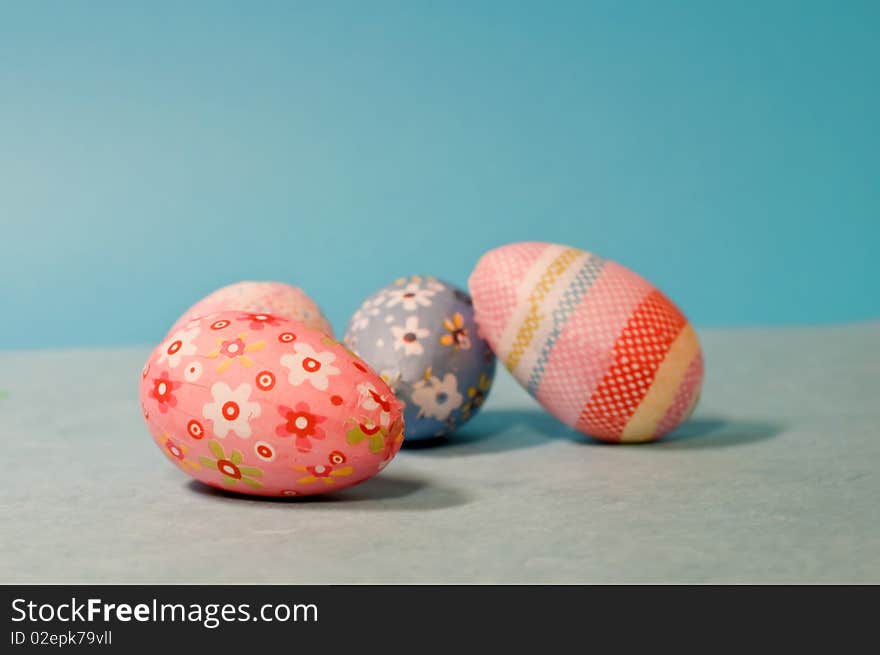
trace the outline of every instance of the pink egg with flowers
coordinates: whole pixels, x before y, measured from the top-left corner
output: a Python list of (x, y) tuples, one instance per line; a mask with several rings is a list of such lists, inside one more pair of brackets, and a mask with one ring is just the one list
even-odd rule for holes
[(271, 281), (242, 281), (222, 287), (207, 295), (184, 312), (168, 333), (173, 333), (195, 318), (225, 310), (236, 310), (251, 314), (255, 329), (259, 329), (259, 322), (265, 320), (268, 315), (301, 321), (310, 327), (331, 336), (333, 332), (332, 326), (324, 316), (316, 302), (298, 287), (286, 283)]
[(301, 322), (270, 315), (256, 323), (249, 312), (222, 311), (188, 321), (152, 351), (141, 373), (140, 396), (144, 417), (157, 445), (172, 463), (194, 478), (210, 486), (246, 494), (266, 496), (301, 496), (332, 492), (363, 482), (381, 471), (400, 449), (404, 428), (402, 406), (382, 379), (357, 357), (333, 339)]

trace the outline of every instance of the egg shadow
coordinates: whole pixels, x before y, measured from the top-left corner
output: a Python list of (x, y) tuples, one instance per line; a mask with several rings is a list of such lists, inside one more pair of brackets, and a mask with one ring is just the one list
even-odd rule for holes
[(334, 493), (287, 497), (253, 496), (210, 486), (194, 479), (187, 482), (186, 486), (191, 492), (226, 502), (254, 503), (292, 507), (297, 506), (301, 507), (310, 506), (325, 509), (353, 509), (371, 511), (394, 511), (407, 510), (426, 511), (466, 505), (470, 499), (459, 490), (412, 477), (389, 474), (382, 474), (355, 486)]
[(736, 447), (772, 438), (784, 431), (784, 424), (767, 421), (721, 417), (695, 417), (657, 441), (634, 443), (607, 442), (581, 433), (563, 424), (547, 413), (537, 409), (501, 409), (482, 412), (459, 431), (450, 436), (414, 441), (405, 441), (402, 450), (404, 454), (456, 457), (506, 451), (539, 446), (553, 440), (561, 439), (580, 446), (607, 447), (643, 447), (672, 450)]
[(452, 435), (422, 440), (405, 440), (402, 449), (404, 454), (456, 457), (500, 452), (539, 446), (555, 439), (575, 440), (581, 435), (566, 426), (547, 413), (537, 409), (488, 409), (481, 412), (463, 427)]
[(736, 447), (770, 439), (784, 431), (785, 424), (762, 420), (715, 417), (695, 417), (661, 439), (648, 445), (656, 447), (660, 450), (675, 450)]

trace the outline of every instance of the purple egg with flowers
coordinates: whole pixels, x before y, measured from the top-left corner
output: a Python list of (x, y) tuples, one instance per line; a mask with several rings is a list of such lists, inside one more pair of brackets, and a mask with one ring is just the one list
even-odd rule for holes
[(449, 435), (476, 414), (490, 390), (495, 370), (495, 358), (487, 343), (478, 335), (470, 295), (455, 286), (432, 277), (415, 276), (399, 279), (366, 299), (351, 318), (344, 336), (345, 344), (372, 367), (388, 384), (405, 406), (406, 440), (420, 440)]

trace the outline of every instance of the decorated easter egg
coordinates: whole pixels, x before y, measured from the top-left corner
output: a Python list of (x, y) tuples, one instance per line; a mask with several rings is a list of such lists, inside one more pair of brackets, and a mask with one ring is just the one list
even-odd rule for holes
[(678, 308), (648, 281), (617, 263), (578, 249), (548, 243), (528, 242), (506, 245), (483, 254), (469, 280), (477, 323), (493, 350), (522, 386), (558, 419), (584, 433), (603, 440), (636, 442), (653, 440), (674, 429), (691, 414), (697, 402), (703, 377), (703, 360), (696, 332)]
[(156, 442), (171, 462), (199, 481), (218, 488), (247, 494), (271, 496), (295, 496), (325, 493), (358, 484), (382, 470), (397, 452), (403, 439), (402, 406), (382, 379), (343, 346), (303, 323), (273, 316), (257, 325), (243, 312), (225, 311), (192, 320), (153, 350), (142, 372), (140, 395), (145, 421)]
[(260, 321), (265, 321), (268, 315), (301, 321), (310, 327), (331, 336), (333, 332), (331, 324), (323, 315), (319, 307), (302, 289), (285, 283), (268, 281), (243, 281), (226, 286), (216, 290), (200, 300), (181, 315), (168, 334), (181, 329), (187, 323), (195, 318), (225, 310), (236, 310), (251, 315), (251, 329), (260, 330)]
[(472, 302), (467, 294), (452, 285), (433, 278), (416, 276), (400, 279), (366, 299), (350, 320), (344, 339), (345, 343), (377, 371), (405, 405), (406, 440), (418, 440), (451, 433), (474, 415), (485, 400), (494, 377), (495, 359), (488, 345), (478, 332), (474, 319)]

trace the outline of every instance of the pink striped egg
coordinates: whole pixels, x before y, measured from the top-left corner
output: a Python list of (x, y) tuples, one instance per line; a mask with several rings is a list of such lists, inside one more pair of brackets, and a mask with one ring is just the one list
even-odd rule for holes
[(703, 378), (703, 360), (697, 333), (676, 306), (649, 282), (621, 265), (585, 251), (561, 245), (537, 242), (520, 242), (493, 249), (482, 256), (468, 281), (480, 333), (522, 386), (552, 415), (583, 433), (611, 442), (641, 442), (657, 439), (686, 421), (696, 406)]
[(271, 315), (256, 324), (247, 312), (225, 311), (192, 320), (166, 338), (150, 355), (141, 374), (140, 397), (146, 425), (165, 456), (182, 471), (206, 484), (233, 492), (267, 496), (301, 496), (327, 493), (363, 482), (383, 469), (398, 451), (403, 440), (403, 406), (376, 373), (338, 342), (302, 323)]
[(250, 313), (256, 325), (268, 315), (301, 321), (311, 328), (332, 336), (333, 332), (332, 326), (324, 316), (317, 304), (300, 288), (285, 283), (272, 281), (242, 281), (217, 289), (200, 300), (184, 312), (168, 333), (172, 333), (178, 330), (186, 323), (196, 318), (224, 310), (234, 310)]

